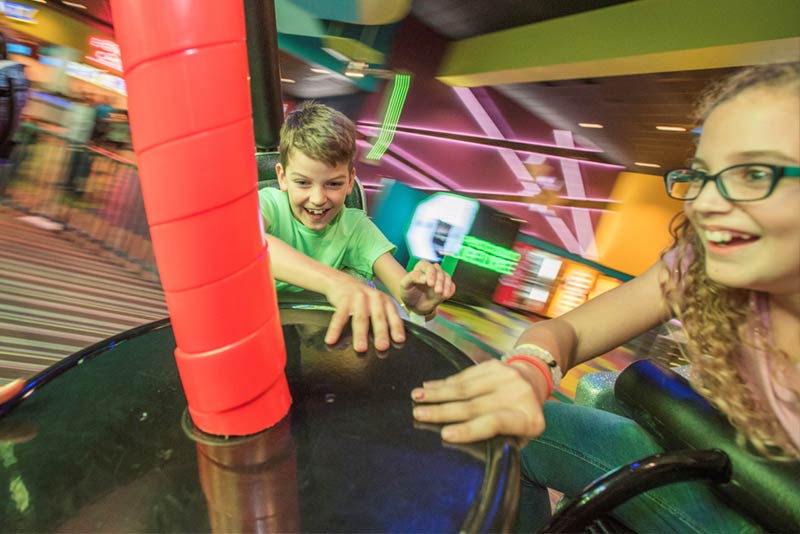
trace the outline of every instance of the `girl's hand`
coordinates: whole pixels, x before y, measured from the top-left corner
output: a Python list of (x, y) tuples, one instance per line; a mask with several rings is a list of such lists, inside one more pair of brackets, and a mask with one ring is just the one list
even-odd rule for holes
[(17, 379), (3, 386), (0, 386), (0, 403), (3, 403), (9, 400), (22, 390), (24, 386), (24, 381), (21, 379)]
[(548, 384), (538, 368), (526, 362), (513, 362), (507, 365), (497, 360), (489, 360), (445, 379), (425, 382), (421, 388), (415, 388), (410, 395), (417, 404), (413, 412), (415, 420), (426, 423), (451, 423), (442, 428), (441, 435), (444, 440), (457, 443), (473, 442), (499, 435), (508, 435), (520, 438), (520, 446), (542, 433), (545, 427), (542, 406), (547, 396)]
[(421, 315), (427, 315), (434, 311), (439, 304), (453, 295), (456, 288), (449, 274), (443, 271), (439, 264), (433, 264), (425, 260), (421, 260), (400, 280), (401, 299), (408, 310)]

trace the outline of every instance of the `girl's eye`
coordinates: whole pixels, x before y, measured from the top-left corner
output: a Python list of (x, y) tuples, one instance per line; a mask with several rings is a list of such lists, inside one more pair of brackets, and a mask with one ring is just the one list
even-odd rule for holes
[(769, 169), (758, 167), (751, 167), (746, 170), (746, 178), (750, 181), (769, 181), (773, 175)]

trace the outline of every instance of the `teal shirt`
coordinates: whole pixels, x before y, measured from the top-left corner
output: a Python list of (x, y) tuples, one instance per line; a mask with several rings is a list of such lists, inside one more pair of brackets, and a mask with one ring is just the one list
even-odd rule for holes
[[(371, 221), (363, 210), (344, 207), (338, 215), (323, 229), (319, 231), (311, 230), (300, 223), (292, 214), (287, 193), (273, 187), (266, 187), (258, 192), (261, 213), (267, 222), (267, 233), (280, 239), (299, 251), (320, 262), (336, 269), (353, 272), (369, 281), (374, 278), (373, 265), (378, 258), (387, 252), (392, 253), (397, 249)], [(301, 288), (276, 280), (276, 291), (301, 291)]]

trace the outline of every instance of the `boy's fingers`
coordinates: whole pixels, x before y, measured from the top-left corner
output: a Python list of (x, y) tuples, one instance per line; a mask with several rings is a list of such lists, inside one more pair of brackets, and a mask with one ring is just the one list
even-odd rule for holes
[(441, 292), (441, 283), (444, 273), (441, 268), (440, 264), (433, 264), (429, 269), (429, 273), (428, 280), (429, 286), (434, 288), (437, 293)]
[(375, 348), (380, 351), (388, 350), (390, 345), (389, 336), (389, 331), (385, 309), (381, 300), (371, 302), (370, 316), (370, 320), (373, 332), (374, 344)]
[(392, 301), (387, 299), (386, 308), (386, 313), (388, 321), (391, 338), (395, 343), (401, 343), (405, 341), (405, 328), (404, 323), (397, 310), (397, 309)]
[(447, 299), (451, 298), (455, 292), (455, 285), (452, 280), (449, 276), (446, 281), (444, 290), (442, 295)]
[(370, 316), (362, 308), (352, 314), (351, 322), (353, 337), (353, 348), (358, 352), (365, 352), (368, 347), (368, 337), (370, 321)]
[(325, 343), (331, 345), (336, 343), (339, 339), (343, 330), (349, 319), (349, 313), (348, 309), (343, 307), (344, 308), (337, 308), (332, 316), (325, 336)]

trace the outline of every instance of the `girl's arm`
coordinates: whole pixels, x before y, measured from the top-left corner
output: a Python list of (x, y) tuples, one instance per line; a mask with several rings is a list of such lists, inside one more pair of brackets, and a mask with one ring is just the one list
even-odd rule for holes
[[(543, 370), (525, 360), (506, 364), (491, 360), (442, 380), (427, 382), (412, 391), (412, 398), (420, 404), (414, 409), (414, 417), (419, 421), (431, 423), (450, 423), (442, 428), (442, 439), (455, 442), (470, 442), (488, 438), (498, 434), (513, 435), (528, 439), (538, 436), (545, 428), (541, 408), (548, 395), (548, 383)], [(515, 345), (534, 344), (549, 352), (564, 372), (577, 365), (609, 350), (661, 323), (670, 316), (662, 298), (659, 281), (665, 267), (659, 262), (642, 275), (584, 304), (559, 318), (534, 324), (523, 333)]]
[(590, 359), (603, 354), (669, 319), (671, 313), (663, 301), (659, 279), (666, 275), (663, 263), (659, 261), (641, 275), (616, 288), (593, 299), (557, 318), (536, 323), (522, 333), (515, 346), (528, 343), (538, 345), (550, 352), (564, 373), (573, 367)]

